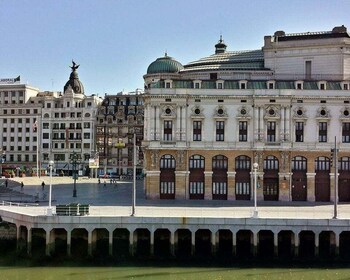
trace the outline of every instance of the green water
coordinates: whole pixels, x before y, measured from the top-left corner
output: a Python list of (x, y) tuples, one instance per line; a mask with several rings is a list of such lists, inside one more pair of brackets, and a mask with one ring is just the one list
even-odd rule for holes
[(165, 280), (169, 279), (184, 280), (196, 279), (205, 280), (242, 279), (282, 279), (294, 279), (298, 280), (309, 279), (318, 279), (316, 280), (330, 279), (334, 280), (339, 279), (350, 279), (350, 268), (339, 268), (335, 269), (317, 268), (236, 268), (211, 267), (165, 267), (138, 266), (134, 267), (40, 267), (0, 267), (0, 279), (5, 280), (99, 280), (132, 279), (144, 280), (149, 279), (156, 280), (160, 279)]

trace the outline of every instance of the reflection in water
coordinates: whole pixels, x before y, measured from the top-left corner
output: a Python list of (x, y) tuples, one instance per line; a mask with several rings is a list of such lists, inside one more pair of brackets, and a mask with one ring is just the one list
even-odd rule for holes
[(240, 268), (218, 267), (149, 267), (139, 266), (137, 267), (44, 267), (0, 267), (2, 280), (97, 280), (132, 279), (141, 279), (139, 280), (150, 279), (155, 280), (160, 279), (164, 280), (171, 279), (193, 280), (198, 279), (202, 280), (223, 279), (304, 279), (346, 279), (350, 273), (350, 268), (329, 269), (323, 268)]

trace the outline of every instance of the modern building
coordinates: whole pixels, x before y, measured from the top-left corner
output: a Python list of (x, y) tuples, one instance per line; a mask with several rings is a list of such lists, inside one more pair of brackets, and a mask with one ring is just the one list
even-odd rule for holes
[[(88, 176), (92, 174), (89, 168), (89, 159), (95, 157), (96, 152), (95, 141), (95, 127), (97, 106), (101, 103), (102, 99), (95, 95), (87, 96), (85, 94), (83, 85), (79, 79), (77, 71), (78, 66), (73, 61), (72, 71), (69, 79), (64, 87), (63, 92), (49, 92), (47, 91), (38, 93), (37, 96), (31, 98), (30, 103), (42, 105), (41, 117), (38, 123), (38, 129), (41, 136), (40, 155), (40, 164), (41, 168), (47, 169), (49, 160), (55, 161), (54, 170), (57, 174), (72, 175), (75, 170), (80, 175)], [(75, 160), (76, 164), (73, 164)]]
[(142, 91), (138, 89), (134, 92), (121, 92), (115, 95), (106, 95), (103, 101), (98, 108), (97, 112), (96, 135), (96, 146), (99, 157), (99, 174), (104, 174), (113, 173), (116, 175), (132, 175), (133, 165), (134, 134), (136, 138), (138, 166), (137, 169), (137, 174), (142, 173), (143, 158), (143, 154), (140, 148), (143, 138), (144, 111)]
[(30, 175), (37, 166), (38, 146), (38, 136), (35, 130), (36, 122), (41, 115), (41, 104), (33, 104), (29, 102), (30, 98), (35, 97), (40, 90), (30, 85), (21, 83), (20, 77), (13, 79), (0, 79), (0, 125), (2, 136), (0, 139), (0, 151), (1, 155), (0, 172), (3, 176), (10, 176), (24, 174)]
[[(145, 118), (143, 147), (145, 156), (146, 194), (148, 198), (165, 199), (252, 200), (255, 186), (257, 186), (257, 200), (294, 201), (334, 201), (335, 188), (338, 184), (339, 201), (350, 201), (350, 35), (343, 25), (330, 31), (289, 34), (279, 30), (271, 36), (265, 36), (263, 46), (260, 50), (242, 51), (228, 51), (222, 37), (215, 46), (214, 54), (184, 65), (166, 54), (150, 64), (144, 77), (145, 85), (144, 103), (145, 109)], [(336, 145), (338, 152), (336, 162), (331, 151)], [(336, 178), (332, 161), (337, 163), (338, 174)], [(253, 163), (258, 165), (254, 171)]]

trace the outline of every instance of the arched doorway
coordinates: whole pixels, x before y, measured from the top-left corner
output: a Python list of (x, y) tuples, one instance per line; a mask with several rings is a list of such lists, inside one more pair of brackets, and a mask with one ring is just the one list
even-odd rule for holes
[(176, 165), (175, 158), (171, 155), (163, 155), (160, 160), (160, 199), (175, 199), (175, 171)]
[(251, 168), (251, 161), (250, 157), (242, 155), (235, 158), (235, 169), (236, 173), (235, 178), (235, 190), (236, 200), (250, 200), (251, 194), (251, 180), (250, 176)]
[(341, 157), (339, 161), (339, 169), (338, 167), (339, 175), (338, 183), (339, 197), (339, 202), (349, 202), (350, 200), (350, 157)]
[(204, 189), (205, 179), (204, 175), (205, 163), (205, 159), (203, 156), (199, 155), (194, 155), (190, 157), (189, 162), (189, 198), (192, 199), (204, 199)]
[(326, 202), (330, 201), (330, 159), (326, 157), (318, 157), (315, 161), (315, 170), (316, 174), (315, 177), (315, 200), (318, 201), (322, 202)]
[(307, 170), (307, 159), (301, 156), (297, 156), (292, 159), (292, 188), (291, 192), (292, 196), (292, 201), (306, 201), (307, 199), (307, 174), (306, 176)]
[(278, 159), (274, 156), (267, 156), (264, 160), (264, 171), (263, 188), (264, 200), (271, 201), (277, 201), (279, 196), (279, 164)]
[(220, 155), (216, 155), (218, 156), (213, 157), (212, 166), (213, 175), (212, 176), (212, 191), (213, 199), (222, 200), (227, 200), (227, 177), (228, 163), (228, 159), (226, 156)]

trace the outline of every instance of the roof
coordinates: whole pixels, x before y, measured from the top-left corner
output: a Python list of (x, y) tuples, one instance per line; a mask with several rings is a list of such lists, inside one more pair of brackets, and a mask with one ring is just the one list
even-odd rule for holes
[(184, 68), (182, 64), (166, 54), (165, 55), (165, 56), (157, 59), (149, 65), (147, 70), (147, 74), (167, 73), (177, 73)]
[(189, 71), (194, 71), (217, 70), (266, 70), (264, 66), (264, 56), (262, 50), (251, 50), (249, 51), (230, 51), (221, 53), (217, 53), (212, 55), (208, 57), (202, 58), (196, 61), (191, 62), (184, 66), (184, 70), (180, 72)]

